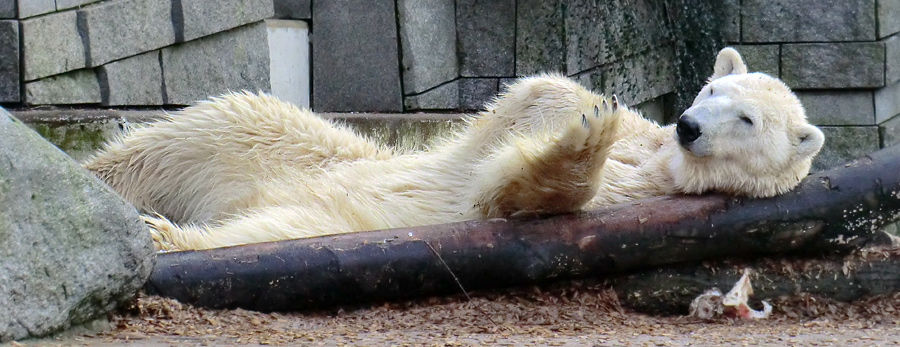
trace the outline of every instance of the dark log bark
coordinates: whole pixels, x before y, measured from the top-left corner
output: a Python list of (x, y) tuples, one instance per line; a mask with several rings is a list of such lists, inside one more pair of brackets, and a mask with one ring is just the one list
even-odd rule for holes
[(795, 191), (772, 199), (741, 199), (718, 195), (698, 196), (663, 196), (578, 214), (507, 220), (487, 220), (347, 234), (207, 250), (160, 254), (147, 288), (151, 292), (207, 307), (240, 307), (264, 311), (315, 308), (354, 303), (401, 299), (460, 292), (449, 268), (467, 290), (540, 283), (553, 280), (603, 275), (683, 262), (726, 257), (745, 257), (788, 252), (829, 252), (850, 250), (872, 239), (879, 227), (900, 218), (900, 145), (876, 152), (849, 165), (809, 176)]
[(846, 257), (833, 255), (815, 258), (779, 257), (772, 258), (719, 260), (677, 265), (641, 271), (618, 277), (612, 283), (623, 305), (640, 312), (654, 314), (686, 314), (692, 300), (706, 290), (717, 286), (723, 293), (731, 289), (746, 269), (751, 269), (751, 281), (754, 292), (751, 302), (805, 293), (833, 300), (847, 302), (862, 298), (892, 293), (900, 291), (900, 253), (894, 251), (862, 257), (855, 255)]

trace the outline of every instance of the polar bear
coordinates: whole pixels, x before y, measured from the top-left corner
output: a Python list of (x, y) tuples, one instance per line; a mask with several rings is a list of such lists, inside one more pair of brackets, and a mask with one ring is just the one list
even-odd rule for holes
[(265, 94), (234, 93), (197, 104), (115, 140), (84, 165), (144, 212), (158, 250), (202, 249), (312, 236), (528, 214), (564, 213), (664, 194), (697, 194), (712, 191), (751, 197), (769, 197), (789, 191), (808, 173), (812, 159), (824, 143), (823, 133), (807, 122), (800, 102), (784, 83), (763, 73), (749, 73), (738, 52), (728, 47), (718, 54), (712, 78), (675, 125), (660, 126), (629, 109), (615, 98), (595, 94), (569, 79), (555, 74), (520, 79), (457, 132), (424, 151), (403, 153), (381, 146), (348, 130)]

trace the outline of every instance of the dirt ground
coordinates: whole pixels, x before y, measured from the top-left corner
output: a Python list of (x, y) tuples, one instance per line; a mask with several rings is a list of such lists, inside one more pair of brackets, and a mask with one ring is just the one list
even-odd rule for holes
[(699, 321), (685, 316), (659, 317), (630, 312), (620, 306), (615, 292), (602, 283), (573, 282), (548, 287), (475, 293), (470, 300), (463, 296), (430, 299), (360, 308), (298, 313), (262, 313), (243, 310), (212, 310), (196, 308), (160, 297), (140, 297), (130, 309), (110, 317), (113, 329), (106, 332), (35, 341), (18, 342), (12, 345), (43, 346), (68, 345), (101, 346), (228, 346), (232, 345), (387, 346), (614, 346), (627, 345), (650, 346), (723, 345), (815, 346), (881, 346), (900, 345), (900, 294), (849, 304), (805, 296), (772, 300), (775, 310), (772, 319), (754, 321), (740, 320)]

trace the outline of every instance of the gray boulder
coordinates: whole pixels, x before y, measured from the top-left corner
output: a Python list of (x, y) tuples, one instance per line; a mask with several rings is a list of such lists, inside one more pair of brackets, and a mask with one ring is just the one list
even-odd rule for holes
[(18, 339), (42, 336), (93, 321), (133, 297), (149, 276), (155, 261), (155, 253), (149, 234), (134, 208), (66, 155), (0, 108), (0, 343)]

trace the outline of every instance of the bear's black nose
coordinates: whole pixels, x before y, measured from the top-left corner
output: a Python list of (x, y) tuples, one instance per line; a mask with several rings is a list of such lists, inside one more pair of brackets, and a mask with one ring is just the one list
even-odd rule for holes
[(686, 145), (693, 142), (700, 137), (702, 133), (700, 129), (700, 125), (690, 116), (682, 115), (677, 123), (676, 130), (679, 140), (682, 145)]

